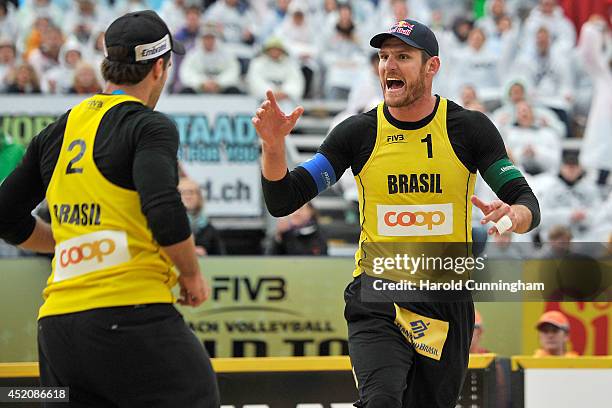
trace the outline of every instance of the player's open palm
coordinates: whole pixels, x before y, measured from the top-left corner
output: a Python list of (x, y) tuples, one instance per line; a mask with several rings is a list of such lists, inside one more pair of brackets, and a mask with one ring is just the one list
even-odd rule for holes
[(266, 93), (267, 98), (260, 106), (252, 120), (258, 134), (264, 144), (273, 146), (283, 142), (285, 136), (289, 134), (294, 127), (297, 121), (304, 111), (301, 106), (297, 107), (291, 114), (287, 115), (281, 110), (272, 91), (268, 90)]
[[(496, 226), (489, 228), (487, 233), (490, 235), (498, 233), (500, 228), (502, 228), (503, 232), (510, 231), (514, 231), (516, 225), (518, 225), (518, 221), (517, 216), (510, 205), (500, 200), (494, 200), (489, 203), (480, 200), (477, 196), (473, 195), (471, 198), (471, 202), (483, 212), (484, 217), (481, 221), (482, 225), (492, 222), (496, 223)], [(509, 220), (509, 225), (505, 225), (502, 220), (506, 215)], [(503, 224), (498, 224), (501, 220)]]

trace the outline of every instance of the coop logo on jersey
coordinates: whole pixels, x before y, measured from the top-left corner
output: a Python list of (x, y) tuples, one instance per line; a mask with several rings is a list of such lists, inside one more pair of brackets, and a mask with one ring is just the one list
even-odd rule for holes
[(389, 33), (394, 33), (396, 32), (407, 36), (410, 35), (414, 27), (414, 25), (409, 23), (405, 21), (398, 21), (389, 31)]
[(417, 236), (440, 235), (447, 235), (453, 233), (453, 207), (451, 203), (446, 204), (414, 205), (377, 205), (377, 219), (378, 235), (385, 236)]
[(62, 242), (57, 245), (55, 249), (55, 259), (54, 282), (60, 281), (107, 268), (126, 262), (130, 260), (130, 254), (128, 249), (127, 234), (123, 231), (118, 231), (104, 230), (76, 237)]

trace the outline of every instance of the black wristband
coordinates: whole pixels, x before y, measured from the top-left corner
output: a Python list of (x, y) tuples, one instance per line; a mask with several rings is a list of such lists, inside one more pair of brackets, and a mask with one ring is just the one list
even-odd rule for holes
[(499, 191), (497, 194), (500, 200), (510, 205), (519, 204), (524, 205), (532, 212), (532, 221), (529, 230), (530, 231), (538, 226), (540, 222), (540, 210), (538, 201), (532, 190), (526, 180), (522, 177), (510, 180), (500, 187)]
[(532, 194), (526, 194), (520, 197), (515, 204), (525, 205), (530, 211), (532, 215), (531, 223), (528, 231), (531, 231), (539, 225), (541, 219), (541, 215), (538, 201), (536, 197)]

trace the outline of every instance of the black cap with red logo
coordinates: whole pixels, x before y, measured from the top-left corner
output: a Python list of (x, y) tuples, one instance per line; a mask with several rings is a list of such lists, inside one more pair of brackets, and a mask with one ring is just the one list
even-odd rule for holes
[(431, 56), (439, 56), (439, 48), (437, 40), (434, 33), (425, 25), (415, 20), (405, 19), (394, 24), (388, 31), (377, 34), (370, 41), (370, 45), (375, 48), (380, 48), (386, 39), (394, 37), (401, 40), (412, 47), (426, 51)]

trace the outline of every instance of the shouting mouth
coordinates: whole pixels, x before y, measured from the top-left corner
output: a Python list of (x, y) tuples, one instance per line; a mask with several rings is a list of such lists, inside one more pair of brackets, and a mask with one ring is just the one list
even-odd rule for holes
[(405, 87), (405, 82), (401, 79), (394, 77), (388, 77), (386, 80), (386, 91), (390, 93), (401, 93)]

